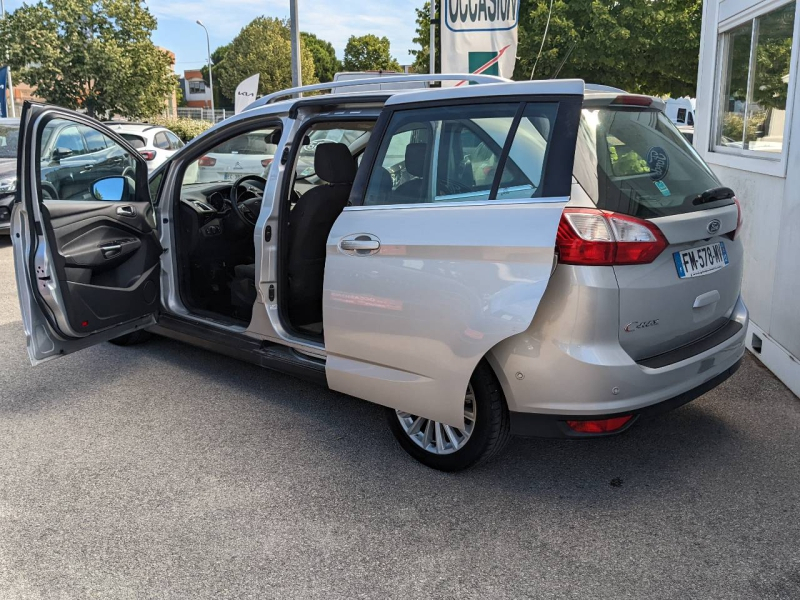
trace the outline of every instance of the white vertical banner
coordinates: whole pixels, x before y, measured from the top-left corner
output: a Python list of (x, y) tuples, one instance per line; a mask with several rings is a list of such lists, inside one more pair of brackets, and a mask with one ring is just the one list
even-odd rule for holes
[[(511, 78), (513, 74), (516, 58), (520, 4), (520, 0), (439, 0), (442, 4), (441, 49), (441, 67), (443, 73), (479, 73)], [(443, 82), (443, 85), (461, 85), (467, 82)]]
[(259, 74), (255, 74), (241, 82), (237, 87), (235, 93), (235, 114), (239, 114), (241, 112), (256, 99), (260, 75)]

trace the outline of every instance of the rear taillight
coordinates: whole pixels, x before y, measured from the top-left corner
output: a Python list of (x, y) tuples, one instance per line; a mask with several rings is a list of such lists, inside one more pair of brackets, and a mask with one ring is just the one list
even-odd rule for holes
[(559, 262), (566, 264), (602, 266), (615, 265), (645, 264), (650, 263), (667, 247), (668, 243), (662, 232), (654, 225), (648, 221), (617, 213), (595, 209), (567, 208), (563, 212), (558, 229), (556, 244), (559, 254)]
[(651, 106), (653, 100), (651, 97), (639, 95), (626, 95), (618, 95), (612, 102), (612, 104), (634, 106)]
[(265, 158), (267, 159), (263, 159), (261, 162), (262, 167), (266, 168), (269, 167), (273, 160), (272, 158)]
[(735, 203), (737, 210), (737, 223), (736, 228), (730, 236), (732, 240), (736, 239), (740, 233), (741, 228), (743, 223), (743, 217), (742, 210), (740, 202), (735, 196), (733, 199)]
[(150, 150), (141, 150), (140, 153), (145, 160), (148, 161), (153, 161), (156, 156), (156, 151)]
[(566, 421), (567, 425), (574, 431), (581, 433), (596, 434), (610, 433), (621, 430), (631, 421), (634, 415), (626, 415), (607, 419), (595, 420), (570, 420)]
[(198, 165), (202, 167), (211, 167), (215, 166), (216, 162), (217, 162), (215, 158), (207, 156), (203, 156), (198, 160)]

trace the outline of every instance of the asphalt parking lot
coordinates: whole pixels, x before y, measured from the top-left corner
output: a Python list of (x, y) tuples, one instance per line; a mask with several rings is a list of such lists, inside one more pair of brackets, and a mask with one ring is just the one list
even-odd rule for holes
[(619, 437), (582, 443), (519, 439), (496, 461), (459, 475), (445, 475), (418, 465), (397, 446), (385, 425), (383, 409), (291, 378), (164, 339), (128, 349), (105, 344), (33, 369), (29, 365), (19, 316), (9, 241), (0, 240), (0, 598), (784, 598), (800, 598), (800, 401), (751, 357), (734, 378), (694, 403), (636, 427)]

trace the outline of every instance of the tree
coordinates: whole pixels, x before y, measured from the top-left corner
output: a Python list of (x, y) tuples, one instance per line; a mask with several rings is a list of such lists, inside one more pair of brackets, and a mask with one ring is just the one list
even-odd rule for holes
[[(219, 75), (218, 66), (224, 59), (231, 46), (230, 43), (217, 48), (211, 53), (211, 57), (214, 81), (218, 81)], [(215, 108), (230, 107), (231, 109), (234, 105), (234, 99), (225, 94), (219, 85), (214, 85), (213, 89)], [(201, 70), (204, 81), (209, 82), (208, 67), (206, 64)]]
[[(222, 93), (231, 98), (235, 97), (235, 89), (242, 80), (255, 74), (260, 73), (259, 91), (261, 95), (290, 88), (292, 84), (291, 71), (291, 46), (289, 25), (287, 20), (262, 16), (255, 19), (245, 26), (232, 41), (214, 72)], [(301, 40), (301, 65), (303, 84), (312, 84), (318, 81), (315, 75), (313, 55)]]
[(371, 33), (360, 37), (351, 36), (345, 48), (343, 67), (345, 71), (369, 71), (373, 70), (396, 71), (402, 71), (399, 62), (390, 55), (390, 40), (386, 36), (379, 38)]
[[(542, 53), (536, 66), (535, 78), (551, 78), (563, 60), (569, 54), (558, 77), (579, 77), (589, 82), (615, 86), (634, 92), (681, 96), (695, 93), (698, 62), (702, 6), (701, 0), (620, 0), (614, 3), (604, 3), (593, 0), (555, 0), (549, 28)], [(514, 77), (518, 79), (529, 79), (541, 45), (550, 4), (548, 0), (523, 0), (521, 4), (518, 56)]]
[(313, 56), (315, 73), (320, 82), (328, 82), (332, 81), (335, 74), (340, 71), (341, 63), (336, 56), (335, 49), (331, 43), (318, 38), (317, 36), (311, 33), (301, 32), (301, 38), (302, 42), (309, 50)]
[[(422, 9), (416, 8), (416, 29), (415, 36), (412, 40), (413, 43), (418, 45), (420, 49), (413, 49), (408, 52), (415, 58), (412, 66), (413, 70), (418, 73), (430, 73), (430, 2), (425, 2)], [(441, 74), (441, 52), (437, 52), (435, 59), (436, 72)], [(437, 25), (435, 33), (435, 48), (441, 48), (440, 35), (440, 27)]]
[(172, 70), (172, 58), (168, 52), (155, 46), (150, 37), (156, 26), (156, 19), (142, 3), (136, 0), (43, 0), (35, 4), (24, 4), (0, 23), (0, 45), (8, 49), (8, 62), (18, 80), (36, 87), (36, 95), (51, 103), (74, 109), (84, 108), (91, 116), (117, 113), (132, 118), (145, 118), (162, 112), (167, 98), (177, 88), (177, 79)]

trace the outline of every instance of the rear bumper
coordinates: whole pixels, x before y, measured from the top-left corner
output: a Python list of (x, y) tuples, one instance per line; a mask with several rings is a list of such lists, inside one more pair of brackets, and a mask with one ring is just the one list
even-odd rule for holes
[[(738, 370), (744, 358), (740, 358), (733, 366), (698, 386), (688, 391), (666, 400), (631, 412), (618, 413), (603, 415), (552, 415), (518, 412), (510, 412), (512, 435), (528, 437), (557, 438), (592, 438), (616, 435), (625, 431), (641, 418), (651, 417), (677, 408), (690, 402), (713, 389), (726, 380)], [(589, 420), (608, 419), (633, 413), (634, 417), (624, 427), (614, 432), (602, 434), (587, 434), (574, 431), (567, 425), (566, 420)]]
[(532, 323), (527, 330), (498, 344), (487, 357), (499, 380), (511, 412), (550, 416), (555, 420), (597, 418), (609, 415), (634, 414), (692, 392), (718, 377), (724, 378), (743, 356), (749, 316), (741, 297), (729, 310), (727, 325), (720, 330), (686, 347), (649, 359), (636, 362), (619, 344), (618, 287), (612, 271), (602, 267), (564, 269), (560, 266), (550, 283)]

